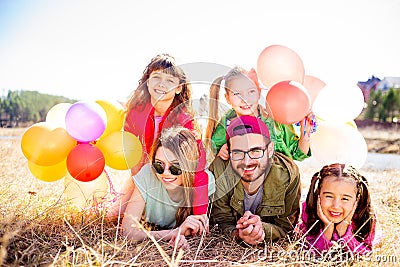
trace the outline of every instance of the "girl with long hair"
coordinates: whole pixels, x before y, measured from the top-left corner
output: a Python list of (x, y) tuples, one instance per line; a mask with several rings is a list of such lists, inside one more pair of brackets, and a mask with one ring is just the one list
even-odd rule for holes
[[(146, 67), (140, 80), (137, 89), (133, 91), (126, 105), (127, 112), (124, 126), (124, 130), (129, 132), (138, 137), (143, 146), (143, 154), (140, 162), (130, 171), (133, 176), (149, 161), (148, 155), (153, 144), (157, 139), (162, 129), (177, 126), (182, 126), (188, 129), (196, 136), (197, 146), (200, 155), (199, 162), (194, 179), (194, 188), (192, 208), (194, 214), (206, 214), (208, 206), (208, 195), (207, 191), (208, 181), (208, 176), (205, 171), (206, 159), (201, 133), (191, 111), (191, 87), (187, 77), (183, 70), (177, 65), (174, 58), (167, 54), (160, 54), (153, 58)], [(125, 207), (134, 189), (134, 184), (131, 179), (128, 179), (122, 189), (122, 194), (112, 206), (109, 210), (108, 217), (112, 218), (124, 213)]]
[(324, 166), (321, 170), (313, 175), (306, 200), (303, 204), (301, 219), (297, 228), (297, 232), (304, 236), (307, 243), (310, 248), (320, 251), (327, 251), (333, 246), (333, 242), (339, 243), (342, 239), (342, 244), (346, 250), (360, 254), (364, 254), (372, 250), (375, 232), (376, 219), (372, 208), (370, 195), (367, 179), (354, 168), (348, 165), (336, 163)]

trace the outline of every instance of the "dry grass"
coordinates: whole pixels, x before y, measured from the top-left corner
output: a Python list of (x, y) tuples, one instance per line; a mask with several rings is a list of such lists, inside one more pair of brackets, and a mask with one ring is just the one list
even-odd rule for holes
[[(148, 240), (139, 243), (126, 240), (120, 235), (117, 224), (105, 220), (101, 209), (81, 211), (72, 208), (65, 204), (63, 195), (64, 185), (62, 180), (50, 183), (40, 181), (31, 175), (20, 149), (20, 141), (17, 137), (23, 133), (23, 129), (0, 129), (0, 136), (16, 136), (16, 139), (0, 139), (0, 180), (0, 266), (7, 266), (178, 266), (310, 266), (326, 266), (347, 265), (346, 258), (327, 259), (320, 261), (307, 257), (307, 253), (301, 247), (301, 241), (287, 240), (257, 248), (241, 246), (220, 234), (215, 226), (207, 236), (190, 238), (190, 249), (180, 254), (163, 241), (155, 242)], [(375, 171), (369, 170), (363, 173), (370, 181), (373, 202), (378, 214), (378, 218), (385, 235), (382, 245), (376, 248), (373, 254), (367, 258), (354, 260), (354, 266), (393, 266), (393, 260), (400, 261), (400, 250), (398, 241), (400, 236), (400, 198), (399, 194), (400, 182), (400, 170)], [(308, 180), (316, 170), (306, 166), (301, 166), (304, 180)], [(124, 175), (120, 172), (111, 172), (112, 179), (117, 186)], [(305, 191), (308, 181), (303, 181)]]

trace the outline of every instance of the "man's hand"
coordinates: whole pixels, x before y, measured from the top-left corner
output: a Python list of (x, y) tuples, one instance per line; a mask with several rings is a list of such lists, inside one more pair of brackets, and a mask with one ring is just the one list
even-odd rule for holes
[(252, 245), (255, 245), (263, 241), (265, 237), (265, 235), (261, 219), (258, 215), (253, 215), (250, 211), (246, 211), (242, 217), (238, 220), (236, 227), (236, 237), (239, 238), (245, 242)]

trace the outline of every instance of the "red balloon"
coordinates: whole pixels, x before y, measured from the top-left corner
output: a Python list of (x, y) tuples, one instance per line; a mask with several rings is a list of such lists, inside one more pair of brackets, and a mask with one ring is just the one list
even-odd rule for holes
[(309, 112), (311, 107), (310, 102), (310, 97), (306, 89), (300, 84), (296, 82), (292, 81), (283, 81), (278, 83), (271, 87), (267, 94), (266, 99), (267, 104), (266, 105), (267, 110), (274, 120), (280, 123), (287, 124), (292, 124), (297, 122), (303, 119)]
[(280, 45), (271, 45), (264, 49), (260, 54), (258, 58), (257, 65), (257, 71), (260, 79), (264, 85), (268, 88), (279, 82), (288, 80), (295, 81), (302, 83), (304, 79), (305, 71), (303, 63), (300, 57), (292, 50), (287, 47)]
[(309, 93), (311, 100), (311, 106), (314, 102), (314, 101), (318, 94), (326, 85), (323, 81), (316, 77), (309, 75), (305, 75), (303, 84)]
[(105, 160), (103, 155), (101, 151), (96, 147), (91, 144), (85, 143), (83, 144), (79, 144), (73, 149), (72, 149), (67, 158), (67, 168), (72, 177), (80, 181), (84, 182), (88, 182), (93, 180), (100, 176), (104, 169), (105, 165)]

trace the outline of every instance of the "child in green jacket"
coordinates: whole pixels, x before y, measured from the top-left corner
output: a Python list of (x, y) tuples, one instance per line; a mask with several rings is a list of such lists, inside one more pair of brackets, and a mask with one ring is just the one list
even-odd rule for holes
[[(226, 143), (226, 129), (229, 125), (231, 120), (239, 116), (248, 115), (255, 116), (262, 120), (269, 128), (271, 141), (274, 142), (275, 151), (280, 152), (293, 159), (300, 161), (311, 156), (309, 137), (312, 129), (312, 113), (308, 114), (305, 119), (300, 122), (300, 132), (304, 134), (299, 137), (295, 132), (293, 125), (287, 125), (275, 122), (259, 104), (261, 93), (256, 73), (253, 68), (251, 72), (239, 67), (235, 67), (224, 76), (216, 78), (210, 88), (210, 107), (209, 105), (210, 113), (207, 128), (205, 136), (208, 148), (215, 154), (225, 160), (229, 159), (228, 149)], [(225, 97), (227, 102), (232, 108), (225, 113), (221, 119), (218, 117), (219, 93), (221, 88), (225, 89)], [(308, 123), (303, 122), (308, 121)]]

